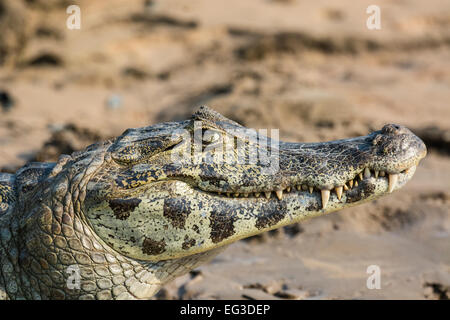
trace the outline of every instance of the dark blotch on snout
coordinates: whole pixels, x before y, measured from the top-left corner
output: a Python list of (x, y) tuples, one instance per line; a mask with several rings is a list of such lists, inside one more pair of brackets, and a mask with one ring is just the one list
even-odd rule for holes
[(232, 208), (225, 205), (218, 210), (215, 209), (211, 211), (210, 220), (210, 225), (211, 231), (210, 236), (213, 243), (218, 243), (231, 236), (235, 234), (234, 223), (237, 220), (233, 212)]
[(263, 212), (259, 214), (256, 222), (255, 225), (258, 229), (262, 229), (273, 226), (283, 219), (285, 217), (286, 207), (285, 203), (283, 202), (282, 202), (278, 204), (271, 204), (264, 207), (263, 208)]
[(145, 238), (143, 242), (143, 252), (144, 254), (153, 255), (157, 255), (163, 253), (165, 250), (166, 244), (164, 240), (158, 241), (154, 240), (150, 238)]
[(185, 222), (191, 211), (188, 200), (180, 199), (172, 199), (168, 198), (170, 199), (165, 199), (164, 204), (163, 211), (163, 215), (168, 218), (173, 226), (177, 228), (184, 229), (185, 225)]
[(182, 245), (182, 249), (184, 250), (188, 250), (190, 248), (195, 245), (196, 242), (195, 239), (190, 238), (187, 236), (186, 236)]
[(141, 200), (136, 198), (132, 198), (130, 199), (115, 199), (109, 200), (109, 205), (117, 219), (124, 220), (128, 218), (133, 210), (140, 204)]

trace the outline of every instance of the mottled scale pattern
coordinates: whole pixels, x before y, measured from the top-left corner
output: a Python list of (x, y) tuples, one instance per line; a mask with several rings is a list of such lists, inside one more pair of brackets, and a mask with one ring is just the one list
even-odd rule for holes
[[(287, 143), (268, 139), (270, 150), (278, 153), (277, 171), (267, 173), (267, 163), (219, 162), (217, 143), (222, 141), (227, 145), (242, 145), (244, 149), (226, 149), (225, 154), (230, 160), (251, 159), (255, 152), (268, 151), (242, 130), (246, 128), (203, 106), (189, 120), (127, 130), (116, 139), (91, 145), (84, 150), (70, 155), (62, 155), (56, 163), (30, 163), (13, 174), (0, 173), (0, 299), (149, 299), (167, 282), (210, 260), (232, 242), (252, 235), (375, 199), (403, 186), (413, 175), (419, 160), (425, 156), (426, 148), (422, 141), (402, 126), (388, 125), (364, 137), (315, 144)], [(341, 187), (364, 171), (365, 175), (358, 184), (338, 196), (329, 192), (334, 188)], [(381, 170), (387, 174), (374, 177), (369, 173)], [(198, 150), (197, 140), (203, 143)], [(396, 176), (392, 187), (391, 176)], [(327, 195), (325, 206), (323, 194)], [(186, 157), (173, 158), (182, 154)]]
[[(0, 238), (1, 242), (0, 251), (1, 262), (0, 299), (148, 299), (160, 289), (162, 283), (166, 282), (178, 275), (188, 272), (193, 268), (218, 253), (210, 252), (174, 261), (147, 262), (130, 259), (114, 251), (93, 233), (91, 229), (76, 212), (76, 204), (80, 199), (80, 195), (90, 176), (85, 173), (88, 169), (93, 171), (104, 162), (101, 154), (94, 154), (81, 160), (64, 157), (53, 171), (44, 166), (29, 167), (18, 174), (19, 180), (24, 180), (23, 174), (31, 174), (35, 184), (40, 183), (40, 188), (34, 189), (30, 187), (31, 180), (25, 180), (28, 188), (22, 188), (24, 184), (19, 182), (15, 186), (22, 198), (28, 200), (20, 203), (23, 215), (14, 215), (12, 210), (2, 215), (1, 219)], [(12, 176), (2, 175), (0, 187), (3, 202), (13, 201), (11, 191), (14, 186)], [(70, 276), (74, 274), (70, 266), (77, 267), (81, 276), (79, 288), (66, 285), (74, 282)], [(38, 170), (46, 171), (46, 176)], [(82, 170), (73, 170), (74, 166)], [(19, 224), (24, 224), (23, 228), (19, 228)]]

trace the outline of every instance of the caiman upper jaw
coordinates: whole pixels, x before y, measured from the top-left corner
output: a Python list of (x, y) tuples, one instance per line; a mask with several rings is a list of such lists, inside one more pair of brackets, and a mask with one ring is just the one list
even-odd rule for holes
[[(323, 210), (327, 206), (331, 193), (335, 192), (339, 201), (342, 195), (355, 187), (364, 179), (372, 178), (387, 180), (385, 193), (391, 193), (398, 185), (399, 177), (409, 176), (410, 171), (414, 172), (419, 162), (426, 154), (426, 147), (423, 142), (408, 129), (398, 125), (389, 124), (384, 126), (382, 130), (374, 132), (368, 136), (325, 143), (309, 144), (281, 143), (281, 148), (286, 147), (285, 155), (291, 153), (291, 158), (281, 170), (281, 179), (272, 179), (283, 182), (278, 184), (257, 183), (252, 187), (233, 186), (232, 190), (199, 187), (203, 191), (212, 192), (219, 196), (233, 198), (276, 198), (281, 201), (284, 196), (292, 191), (304, 192), (309, 191), (309, 193), (318, 192), (321, 196)], [(295, 167), (305, 168), (297, 173)], [(341, 163), (337, 168), (336, 163)]]
[(354, 178), (349, 180), (341, 186), (336, 187), (330, 190), (326, 189), (319, 189), (313, 186), (309, 186), (306, 184), (301, 184), (285, 187), (287, 188), (270, 191), (258, 192), (245, 192), (241, 193), (237, 192), (214, 192), (211, 194), (225, 198), (242, 199), (242, 200), (255, 198), (256, 199), (261, 198), (264, 202), (264, 198), (268, 200), (273, 199), (283, 200), (283, 197), (304, 192), (311, 194), (314, 192), (320, 193), (322, 200), (322, 209), (325, 209), (330, 198), (331, 193), (335, 193), (338, 200), (341, 200), (342, 196), (348, 191), (359, 187), (359, 185), (363, 180), (371, 178), (385, 180), (387, 185), (386, 192), (391, 193), (398, 185), (399, 177), (401, 176), (402, 180), (409, 176), (410, 173), (414, 173), (416, 169), (416, 165), (415, 165), (398, 173), (387, 173), (384, 171), (373, 170), (366, 168), (358, 174)]

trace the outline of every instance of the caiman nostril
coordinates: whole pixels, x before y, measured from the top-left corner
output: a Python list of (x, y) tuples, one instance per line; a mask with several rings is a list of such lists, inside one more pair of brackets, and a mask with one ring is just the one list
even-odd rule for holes
[(394, 124), (387, 124), (382, 128), (383, 133), (398, 134), (403, 134), (408, 132), (410, 131), (406, 128), (400, 125)]
[(411, 134), (410, 130), (403, 126), (395, 124), (386, 124), (382, 129), (382, 133), (385, 134), (392, 134), (396, 135), (405, 134)]

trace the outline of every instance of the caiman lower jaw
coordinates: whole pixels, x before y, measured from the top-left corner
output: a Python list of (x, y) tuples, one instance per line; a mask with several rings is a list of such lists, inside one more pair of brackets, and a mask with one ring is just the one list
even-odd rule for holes
[[(374, 179), (379, 182), (385, 182), (386, 187), (378, 193), (382, 194), (391, 193), (393, 190), (401, 188), (412, 176), (416, 169), (417, 165), (414, 165), (398, 173), (388, 173), (384, 171), (373, 170), (366, 168), (359, 173), (352, 179), (349, 180), (341, 186), (336, 187), (332, 190), (326, 189), (322, 189), (306, 184), (298, 184), (286, 187), (286, 188), (277, 190), (260, 192), (217, 192), (205, 191), (214, 196), (222, 198), (229, 198), (238, 200), (253, 199), (262, 201), (280, 201), (287, 197), (294, 197), (306, 193), (313, 195), (319, 195), (321, 198), (322, 209), (326, 209), (332, 193), (334, 191), (338, 201), (344, 200), (346, 194), (363, 188), (360, 184), (368, 179)], [(276, 196), (271, 200), (272, 194)], [(204, 189), (199, 191), (205, 192)]]

